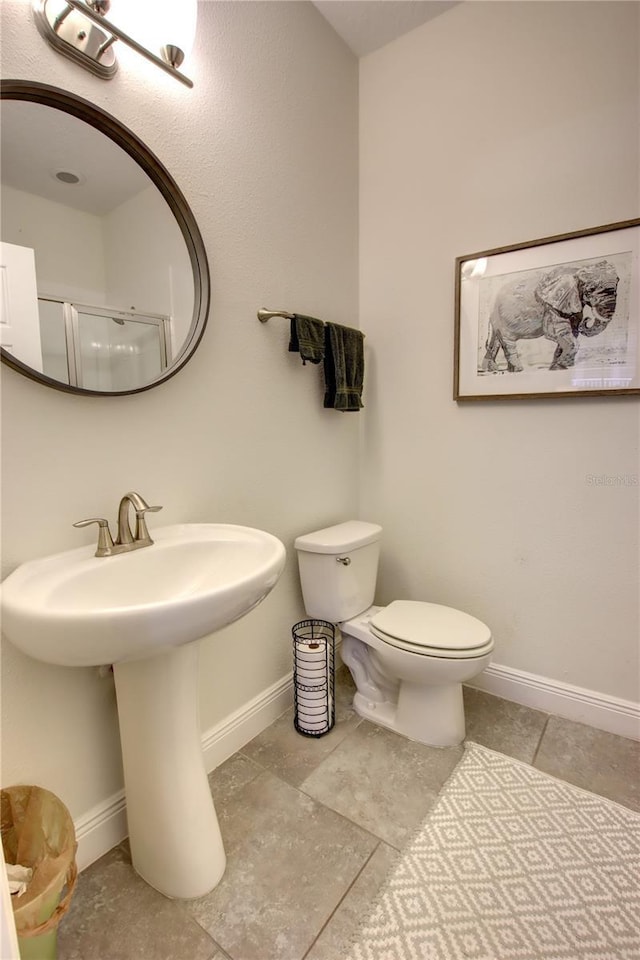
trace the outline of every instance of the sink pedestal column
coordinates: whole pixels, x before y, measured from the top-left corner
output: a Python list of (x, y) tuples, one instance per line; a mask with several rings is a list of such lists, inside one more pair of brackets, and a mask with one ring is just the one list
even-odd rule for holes
[(170, 898), (190, 899), (203, 896), (215, 887), (223, 875), (226, 861), (221, 835), (204, 764), (198, 715), (198, 643), (190, 643), (142, 660), (114, 664), (124, 771), (129, 836), (133, 865), (142, 878), (161, 893)]

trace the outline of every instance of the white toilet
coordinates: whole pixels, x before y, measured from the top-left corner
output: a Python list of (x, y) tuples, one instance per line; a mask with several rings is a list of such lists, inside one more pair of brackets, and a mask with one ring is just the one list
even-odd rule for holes
[(494, 644), (489, 628), (474, 617), (449, 607), (426, 602), (397, 600), (385, 607), (373, 606), (382, 528), (376, 524), (358, 521), (347, 521), (297, 538), (295, 542), (305, 609), (310, 618), (327, 620), (338, 625), (342, 634), (342, 658), (352, 673), (357, 688), (353, 707), (360, 716), (414, 740), (441, 747), (459, 744), (465, 737), (462, 683), (470, 680), (489, 665)]

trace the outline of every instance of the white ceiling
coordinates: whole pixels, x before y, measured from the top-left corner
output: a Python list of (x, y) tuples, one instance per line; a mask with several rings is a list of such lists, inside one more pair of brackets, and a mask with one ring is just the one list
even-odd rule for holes
[[(150, 185), (146, 174), (130, 156), (96, 129), (77, 118), (56, 109), (32, 102), (4, 100), (2, 104), (2, 138), (0, 142), (0, 165), (3, 186), (9, 186), (100, 217)], [(80, 178), (78, 184), (61, 183), (56, 177), (58, 171), (71, 172)]]
[(311, 0), (318, 10), (332, 26), (357, 56), (363, 56), (370, 53), (409, 31), (444, 12), (461, 0)]

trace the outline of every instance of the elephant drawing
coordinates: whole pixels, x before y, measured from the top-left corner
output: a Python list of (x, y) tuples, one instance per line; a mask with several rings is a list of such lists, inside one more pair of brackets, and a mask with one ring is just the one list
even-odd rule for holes
[(496, 360), (499, 350), (503, 351), (509, 372), (521, 372), (523, 367), (516, 348), (519, 340), (543, 337), (557, 344), (549, 370), (564, 370), (573, 366), (577, 355), (579, 335), (595, 336), (606, 329), (615, 312), (619, 279), (615, 269), (607, 260), (583, 264), (565, 264), (544, 272), (536, 271), (530, 276), (505, 283), (498, 292), (491, 313), (485, 353), (481, 369), (487, 372), (499, 372)]

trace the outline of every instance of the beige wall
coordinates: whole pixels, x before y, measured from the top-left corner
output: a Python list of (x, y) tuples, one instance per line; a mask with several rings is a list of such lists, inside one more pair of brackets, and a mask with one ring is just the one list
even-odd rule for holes
[[(361, 515), (383, 523), (385, 534), (379, 600), (405, 596), (449, 603), (482, 617), (495, 630), (496, 663), (615, 697), (638, 702), (639, 410), (637, 398), (573, 399), (457, 404), (451, 399), (455, 256), (639, 216), (638, 97), (638, 3), (463, 3), (360, 62), (361, 317), (372, 352), (363, 456)], [(589, 485), (589, 475), (628, 478), (629, 484)]]
[[(192, 92), (141, 59), (120, 51), (121, 70), (113, 81), (103, 82), (57, 55), (38, 36), (29, 2), (2, 1), (2, 75), (54, 84), (95, 102), (137, 133), (166, 166), (183, 191), (200, 225), (210, 262), (213, 293), (209, 325), (197, 354), (180, 374), (155, 390), (127, 398), (78, 398), (44, 388), (2, 367), (3, 574), (30, 558), (89, 542), (94, 532), (73, 530), (74, 520), (97, 515), (113, 517), (121, 494), (132, 488), (165, 508), (149, 525), (182, 521), (224, 521), (259, 526), (281, 537), (290, 555), (282, 580), (271, 596), (242, 622), (202, 644), (201, 723), (204, 731), (279, 680), (290, 668), (290, 626), (303, 615), (292, 543), (296, 535), (355, 513), (358, 418), (322, 410), (321, 372), (287, 353), (288, 333), (285, 320), (259, 325), (255, 311), (262, 306), (294, 310), (357, 326), (357, 62), (310, 3), (201, 3)], [(77, 818), (122, 787), (116, 710), (112, 681), (93, 670), (55, 668), (29, 660), (5, 642), (2, 649), (3, 717), (2, 783), (36, 782), (57, 792)]]

